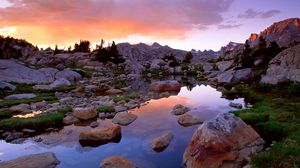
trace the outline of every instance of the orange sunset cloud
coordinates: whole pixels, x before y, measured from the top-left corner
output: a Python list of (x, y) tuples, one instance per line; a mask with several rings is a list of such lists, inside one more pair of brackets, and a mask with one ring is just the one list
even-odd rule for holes
[(221, 13), (227, 10), (232, 2), (232, 0), (225, 0), (221, 1), (217, 0), (188, 0), (175, 0), (171, 2), (163, 0), (152, 1), (148, 0), (143, 1), (135, 0), (75, 0), (71, 1), (67, 0), (55, 1), (33, 0), (7, 0), (12, 4), (4, 8), (0, 8), (0, 27), (6, 27), (6, 35), (23, 38), (35, 44), (45, 45), (50, 44), (55, 44), (66, 45), (82, 39), (87, 39), (93, 41), (98, 41), (102, 38), (107, 39), (124, 38), (131, 35), (138, 34), (138, 35), (155, 37), (163, 39), (182, 38), (192, 29), (207, 29), (208, 26), (218, 24), (223, 20)]

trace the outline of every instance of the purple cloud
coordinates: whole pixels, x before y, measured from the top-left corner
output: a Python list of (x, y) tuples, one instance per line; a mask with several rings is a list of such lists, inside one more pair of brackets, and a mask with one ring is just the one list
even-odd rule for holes
[(255, 10), (251, 8), (247, 10), (242, 14), (238, 15), (238, 18), (250, 19), (259, 18), (264, 19), (272, 17), (280, 13), (280, 11), (278, 10), (272, 10), (266, 11), (264, 12)]

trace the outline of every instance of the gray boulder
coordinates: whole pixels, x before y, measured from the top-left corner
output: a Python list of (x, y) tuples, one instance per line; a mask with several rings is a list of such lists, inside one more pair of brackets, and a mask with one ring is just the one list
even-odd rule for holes
[(27, 93), (29, 94), (16, 94), (10, 95), (4, 98), (4, 99), (9, 100), (24, 99), (31, 99), (36, 97), (36, 95), (32, 93)]
[(55, 78), (57, 79), (61, 79), (62, 78), (66, 79), (71, 82), (74, 83), (82, 79), (82, 76), (78, 73), (69, 69), (65, 69), (62, 71), (60, 71), (55, 74)]
[(231, 60), (229, 61), (225, 61), (219, 62), (216, 64), (219, 70), (223, 72), (231, 68), (232, 67), (234, 62)]
[(289, 48), (285, 50), (280, 53), (270, 61), (268, 69), (266, 75), (262, 76), (261, 82), (264, 83), (275, 84), (286, 81), (295, 81), (300, 82), (300, 44), (297, 45), (291, 48)]
[(64, 87), (72, 85), (71, 84), (69, 80), (68, 82), (68, 80), (64, 78), (61, 78), (54, 81), (54, 82), (49, 85), (51, 87), (55, 89), (56, 88)]
[(224, 72), (217, 76), (217, 81), (220, 83), (240, 82), (247, 82), (251, 81), (254, 77), (253, 73), (251, 69), (252, 68), (244, 68), (246, 69), (234, 70), (229, 70)]
[(0, 79), (1, 81), (5, 81), (21, 83), (46, 83), (51, 82), (51, 79), (47, 78), (43, 72), (29, 68), (23, 65), (19, 64), (14, 61), (10, 60), (0, 60)]

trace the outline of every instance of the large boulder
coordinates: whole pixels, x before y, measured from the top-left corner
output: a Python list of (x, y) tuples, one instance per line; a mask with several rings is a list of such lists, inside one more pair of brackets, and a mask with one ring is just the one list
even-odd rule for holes
[(87, 145), (91, 146), (95, 145), (96, 146), (110, 142), (118, 140), (121, 136), (121, 127), (118, 125), (113, 125), (111, 126), (99, 127), (89, 130), (81, 132), (79, 136), (79, 140), (82, 145)]
[(82, 108), (84, 107), (80, 107), (76, 108), (73, 108), (73, 114), (72, 112), (73, 116), (74, 116), (79, 119), (82, 120), (87, 120), (92, 119), (96, 117), (97, 117), (97, 112), (95, 108), (93, 107), (88, 107)]
[(52, 82), (56, 79), (55, 76), (57, 72), (58, 74), (58, 70), (54, 68), (46, 67), (47, 68), (42, 68), (38, 70), (43, 73), (47, 79), (49, 79), (50, 82)]
[(100, 168), (136, 168), (136, 166), (130, 161), (123, 157), (117, 156), (113, 156), (111, 157), (104, 159), (106, 160), (101, 161), (100, 166)]
[(220, 83), (240, 82), (247, 82), (251, 81), (254, 77), (254, 75), (251, 69), (252, 68), (244, 68), (246, 69), (234, 70), (229, 70), (222, 73), (218, 76), (217, 77), (217, 81)]
[(168, 132), (152, 140), (150, 143), (152, 149), (157, 152), (160, 152), (167, 148), (170, 143), (174, 137), (172, 133), (170, 132)]
[(246, 68), (244, 69), (237, 70), (233, 73), (233, 77), (232, 82), (247, 82), (251, 81), (254, 77), (254, 75), (251, 69), (252, 68)]
[(82, 76), (78, 73), (69, 69), (65, 69), (62, 71), (60, 71), (55, 74), (55, 78), (57, 79), (61, 79), (62, 78), (66, 79), (71, 82), (74, 83), (82, 79)]
[(135, 121), (137, 118), (137, 116), (133, 114), (126, 112), (120, 112), (118, 113), (114, 116), (114, 117), (112, 121), (114, 124), (118, 124), (124, 126), (128, 125)]
[(2, 60), (1, 58), (0, 63), (0, 80), (3, 81), (13, 82), (22, 83), (47, 83), (51, 82), (51, 79), (47, 78), (47, 76), (42, 72), (38, 70), (32, 69), (20, 64), (16, 63), (15, 61), (9, 60)]
[(4, 98), (4, 99), (9, 100), (24, 99), (31, 99), (36, 97), (36, 95), (32, 93), (27, 93), (25, 94), (16, 94), (10, 95)]
[(183, 157), (184, 163), (187, 168), (206, 167), (214, 168), (225, 167), (241, 167), (250, 161), (250, 156), (262, 150), (264, 145), (264, 141), (255, 131), (252, 127), (246, 124), (239, 118), (230, 113), (222, 113), (215, 118), (211, 120), (205, 121), (196, 131), (193, 135), (191, 141), (186, 149)]
[(295, 81), (300, 82), (300, 44), (297, 45), (291, 48), (285, 50), (280, 53), (270, 61), (267, 71), (266, 75), (262, 76), (261, 82), (264, 83), (276, 84), (281, 82), (288, 81)]
[(54, 81), (54, 82), (49, 85), (50, 86), (49, 89), (52, 88), (56, 89), (59, 88), (69, 86), (71, 85), (70, 81), (68, 81), (68, 80), (64, 78), (61, 78)]
[(223, 72), (231, 68), (232, 67), (234, 62), (231, 60), (229, 61), (225, 61), (219, 62), (216, 64), (219, 70)]
[(47, 152), (45, 153), (35, 154), (23, 156), (9, 161), (5, 161), (0, 163), (0, 168), (55, 168), (58, 164), (59, 166), (60, 162), (53, 153), (49, 152)]
[(175, 80), (169, 80), (165, 81), (157, 81), (150, 84), (150, 90), (153, 91), (157, 92), (174, 91), (179, 92), (181, 88), (181, 86), (179, 82)]

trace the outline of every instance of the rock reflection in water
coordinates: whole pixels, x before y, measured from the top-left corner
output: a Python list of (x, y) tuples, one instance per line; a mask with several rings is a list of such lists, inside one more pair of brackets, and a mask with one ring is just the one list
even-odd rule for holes
[[(169, 95), (165, 98), (153, 99), (138, 108), (129, 111), (139, 117), (134, 122), (127, 126), (122, 126), (122, 138), (119, 143), (110, 143), (102, 145), (98, 147), (83, 147), (79, 142), (79, 135), (81, 131), (93, 129), (89, 126), (90, 122), (84, 123), (78, 123), (75, 125), (66, 126), (60, 131), (42, 135), (33, 138), (27, 141), (23, 144), (16, 145), (0, 141), (0, 153), (4, 153), (0, 158), (0, 160), (7, 160), (28, 154), (46, 152), (53, 152), (61, 162), (60, 167), (97, 167), (100, 161), (108, 157), (115, 155), (123, 156), (136, 163), (138, 167), (148, 168), (163, 167), (182, 167), (182, 156), (185, 148), (190, 140), (193, 133), (199, 125), (188, 127), (182, 127), (177, 122), (178, 117), (171, 114), (172, 107), (177, 104), (181, 104), (192, 109), (188, 113), (196, 116), (204, 120), (210, 119), (220, 113), (226, 112), (234, 109), (228, 106), (230, 101), (221, 97), (221, 93), (209, 86), (200, 85), (195, 87), (190, 90), (186, 87), (182, 87), (180, 92), (176, 95)], [(173, 132), (174, 138), (170, 144), (163, 152), (157, 153), (150, 148), (149, 143), (154, 138), (167, 131)], [(111, 125), (111, 119), (96, 119), (99, 123), (99, 127)], [(239, 99), (234, 102), (242, 103), (244, 99)], [(42, 139), (42, 142), (35, 142), (34, 139)]]

